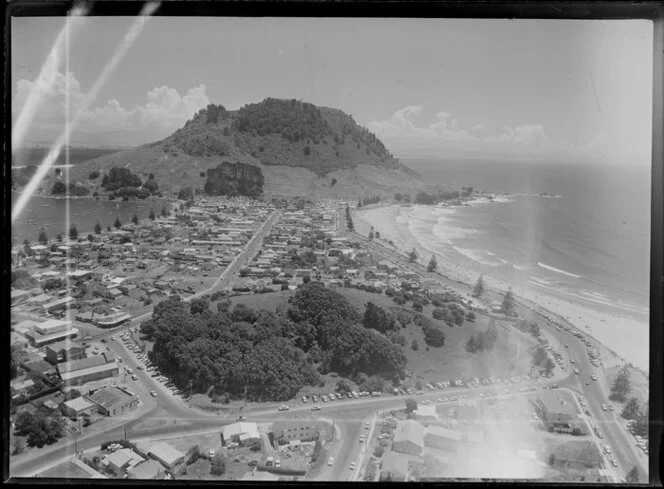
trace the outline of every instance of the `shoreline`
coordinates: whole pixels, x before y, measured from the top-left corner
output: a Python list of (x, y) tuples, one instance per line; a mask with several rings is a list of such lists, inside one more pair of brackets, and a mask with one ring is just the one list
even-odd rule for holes
[[(394, 250), (403, 255), (414, 247), (418, 251), (420, 263), (428, 261), (430, 255), (435, 254), (438, 265), (438, 274), (471, 288), (480, 274), (484, 275), (486, 285), (494, 291), (506, 290), (511, 287), (517, 299), (535, 312), (541, 311), (545, 314), (565, 322), (594, 339), (607, 354), (602, 356), (603, 362), (613, 366), (621, 361), (625, 364), (630, 364), (648, 377), (649, 367), (649, 347), (643, 351), (643, 334), (649, 339), (648, 316), (637, 312), (632, 312), (610, 305), (590, 301), (593, 305), (572, 302), (569, 297), (520, 281), (515, 282), (509, 279), (514, 278), (488, 265), (483, 266), (464, 255), (455, 259), (436, 250), (430, 249), (420, 243), (409, 227), (408, 218), (403, 216), (401, 205), (395, 205), (356, 210), (354, 218), (356, 232), (367, 237), (371, 226), (381, 234), (380, 241), (390, 248), (387, 242), (391, 240), (394, 244)], [(618, 320), (622, 323), (621, 340), (618, 345), (615, 324)], [(439, 238), (444, 241), (453, 236), (455, 230), (446, 229)], [(618, 352), (616, 346), (622, 346), (622, 352)], [(411, 208), (407, 208), (405, 213), (410, 212)]]

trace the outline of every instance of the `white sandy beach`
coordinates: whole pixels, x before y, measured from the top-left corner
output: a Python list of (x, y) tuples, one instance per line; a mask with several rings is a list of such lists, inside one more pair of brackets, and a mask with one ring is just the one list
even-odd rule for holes
[[(482, 265), (471, 259), (457, 253), (444, 254), (436, 252), (439, 272), (451, 279), (473, 284), (480, 274), (484, 274), (487, 285), (494, 290), (506, 290), (511, 286), (515, 294), (519, 299), (533, 302), (550, 312), (562, 317), (595, 339), (621, 358), (608, 355), (603, 358), (605, 367), (616, 365), (628, 362), (647, 373), (649, 369), (649, 324), (647, 315), (628, 310), (608, 306), (598, 301), (573, 302), (558, 294), (528, 282), (512, 282), (505, 274), (494, 268)], [(426, 248), (419, 243), (408, 228), (407, 214), (411, 211), (410, 207), (395, 205), (364, 209), (355, 213), (354, 223), (356, 231), (367, 237), (371, 226), (379, 233), (383, 244), (390, 239), (399, 251), (404, 254), (414, 248), (418, 251), (420, 262), (426, 263), (435, 251)], [(450, 227), (436, 230), (436, 236), (445, 241), (464, 231)]]

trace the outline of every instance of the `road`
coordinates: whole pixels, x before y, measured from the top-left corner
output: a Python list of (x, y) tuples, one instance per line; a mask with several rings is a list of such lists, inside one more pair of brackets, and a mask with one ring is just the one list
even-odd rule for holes
[[(264, 237), (268, 235), (272, 228), (282, 216), (282, 211), (278, 209), (274, 211), (254, 234), (241, 253), (237, 255), (234, 259), (223, 271), (211, 287), (185, 298), (184, 301), (188, 301), (209, 294), (215, 290), (222, 289), (231, 285), (236, 278), (242, 268), (245, 267), (256, 254), (260, 248)], [(109, 338), (143, 322), (151, 317), (153, 311), (132, 318), (128, 324), (92, 336), (95, 339)]]

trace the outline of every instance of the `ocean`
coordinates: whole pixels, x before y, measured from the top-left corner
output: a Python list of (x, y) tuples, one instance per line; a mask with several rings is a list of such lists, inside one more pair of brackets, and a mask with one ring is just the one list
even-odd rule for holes
[[(650, 170), (594, 165), (508, 162), (471, 160), (453, 161), (417, 158), (401, 160), (408, 166), (433, 180), (460, 188), (466, 186), (493, 193), (509, 194), (496, 202), (453, 208), (414, 206), (409, 215), (399, 217), (408, 221), (409, 230), (423, 247), (443, 255), (458, 253), (480, 265), (484, 274), (505, 277), (542, 292), (553, 291), (572, 301), (587, 305), (616, 306), (627, 311), (647, 314), (649, 304), (650, 236)], [(561, 198), (539, 197), (540, 193), (555, 194)]]

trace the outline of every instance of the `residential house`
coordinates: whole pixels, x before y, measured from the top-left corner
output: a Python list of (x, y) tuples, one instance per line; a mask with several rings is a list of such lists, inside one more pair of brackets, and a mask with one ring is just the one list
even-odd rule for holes
[(237, 422), (223, 427), (221, 433), (222, 445), (225, 446), (231, 442), (239, 443), (241, 444), (260, 439), (260, 435), (257, 423), (247, 422)]
[(184, 464), (185, 458), (185, 454), (176, 449), (164, 442), (160, 442), (151, 446), (148, 452), (149, 456), (158, 461), (167, 468), (172, 471), (176, 471)]
[(127, 472), (128, 479), (137, 480), (150, 480), (161, 479), (164, 474), (164, 467), (157, 460), (148, 460), (128, 469)]

